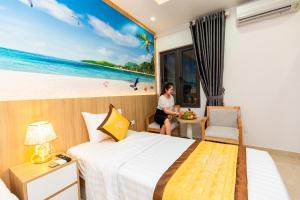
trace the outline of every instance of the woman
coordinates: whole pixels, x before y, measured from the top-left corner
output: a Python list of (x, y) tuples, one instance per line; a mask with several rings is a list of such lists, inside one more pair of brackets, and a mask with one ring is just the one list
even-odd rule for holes
[(168, 83), (166, 84), (165, 84), (158, 101), (158, 104), (157, 109), (155, 114), (154, 119), (160, 126), (161, 130), (160, 131), (161, 134), (164, 134), (171, 135), (171, 121), (174, 115), (175, 116), (180, 115), (180, 113), (178, 112), (174, 112), (172, 111), (174, 106), (174, 99), (172, 95), (173, 93), (174, 87), (172, 83)]

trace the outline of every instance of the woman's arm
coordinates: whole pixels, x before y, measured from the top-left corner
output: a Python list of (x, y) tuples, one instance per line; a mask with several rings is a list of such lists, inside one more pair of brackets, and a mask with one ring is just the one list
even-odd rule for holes
[(174, 112), (168, 109), (169, 108), (164, 108), (163, 110), (166, 114), (171, 115), (179, 115), (179, 113), (178, 112)]

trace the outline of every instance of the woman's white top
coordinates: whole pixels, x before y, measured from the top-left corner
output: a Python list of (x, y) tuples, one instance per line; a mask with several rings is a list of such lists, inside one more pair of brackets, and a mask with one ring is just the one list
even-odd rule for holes
[(174, 104), (174, 99), (172, 95), (169, 97), (164, 96), (166, 95), (162, 95), (159, 97), (158, 104), (157, 108), (161, 110), (164, 110), (162, 109), (167, 108), (169, 110), (171, 110), (173, 108)]

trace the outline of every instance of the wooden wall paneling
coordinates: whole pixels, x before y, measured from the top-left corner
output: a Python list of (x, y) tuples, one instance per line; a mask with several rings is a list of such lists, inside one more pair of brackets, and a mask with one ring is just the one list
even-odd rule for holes
[(144, 101), (143, 98), (144, 100), (143, 96), (140, 101), (140, 103), (136, 103), (136, 113), (135, 111), (136, 117), (136, 129), (137, 131), (141, 131), (143, 126), (143, 118), (142, 114), (144, 105)]
[(7, 175), (9, 174), (7, 173), (5, 173), (5, 169), (7, 169), (7, 163), (4, 162), (6, 158), (7, 161), (6, 155), (7, 153), (6, 149), (10, 149), (8, 147), (9, 143), (8, 134), (4, 134), (8, 132), (7, 130), (6, 121), (5, 121), (2, 119), (7, 118), (6, 116), (8, 112), (7, 105), (3, 103), (4, 104), (0, 104), (0, 128), (1, 126), (0, 135), (0, 174), (3, 174), (5, 179), (7, 180), (8, 179)]
[(138, 96), (106, 97), (79, 98), (67, 99), (37, 100), (17, 101), (0, 101), (0, 176), (9, 186), (9, 177), (8, 168), (17, 164), (29, 161), (30, 157), (34, 150), (34, 146), (25, 146), (24, 143), (27, 125), (33, 122), (46, 120), (51, 122), (57, 134), (57, 139), (52, 142), (57, 152), (65, 151), (70, 147), (88, 141), (88, 136), (85, 124), (81, 112), (101, 113), (108, 112), (108, 108), (110, 103), (114, 105), (118, 108), (122, 108), (124, 115), (130, 120), (136, 120), (135, 130), (141, 131), (145, 131), (145, 120), (147, 115), (154, 112), (157, 102), (157, 95), (142, 95)]
[[(132, 120), (137, 120), (135, 119), (136, 117), (135, 113), (136, 111), (136, 98), (133, 97), (135, 96), (126, 96), (121, 98), (121, 103), (120, 108), (122, 109), (122, 113), (131, 121)], [(131, 129), (136, 130), (136, 125), (135, 125), (131, 127)]]
[(149, 111), (145, 105), (151, 105), (151, 99), (144, 96), (142, 100), (142, 104), (140, 106), (139, 104), (139, 109), (141, 109), (140, 116), (141, 114), (140, 119), (141, 120), (139, 124), (141, 125), (139, 126), (141, 126), (139, 130), (144, 130), (146, 125), (145, 126), (146, 120), (145, 121), (146, 117), (144, 114), (146, 113), (149, 114)]

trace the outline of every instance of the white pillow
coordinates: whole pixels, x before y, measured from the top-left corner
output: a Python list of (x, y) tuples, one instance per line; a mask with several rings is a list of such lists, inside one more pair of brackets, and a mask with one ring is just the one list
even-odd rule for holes
[[(111, 137), (99, 130), (97, 130), (97, 129), (105, 119), (108, 113), (95, 114), (86, 112), (82, 112), (83, 117), (85, 121), (89, 136), (89, 139), (91, 143), (98, 143), (104, 140), (111, 138)], [(118, 109), (119, 112), (122, 113), (121, 109)]]
[(18, 199), (15, 195), (11, 193), (2, 180), (0, 178), (0, 200), (18, 200)]

